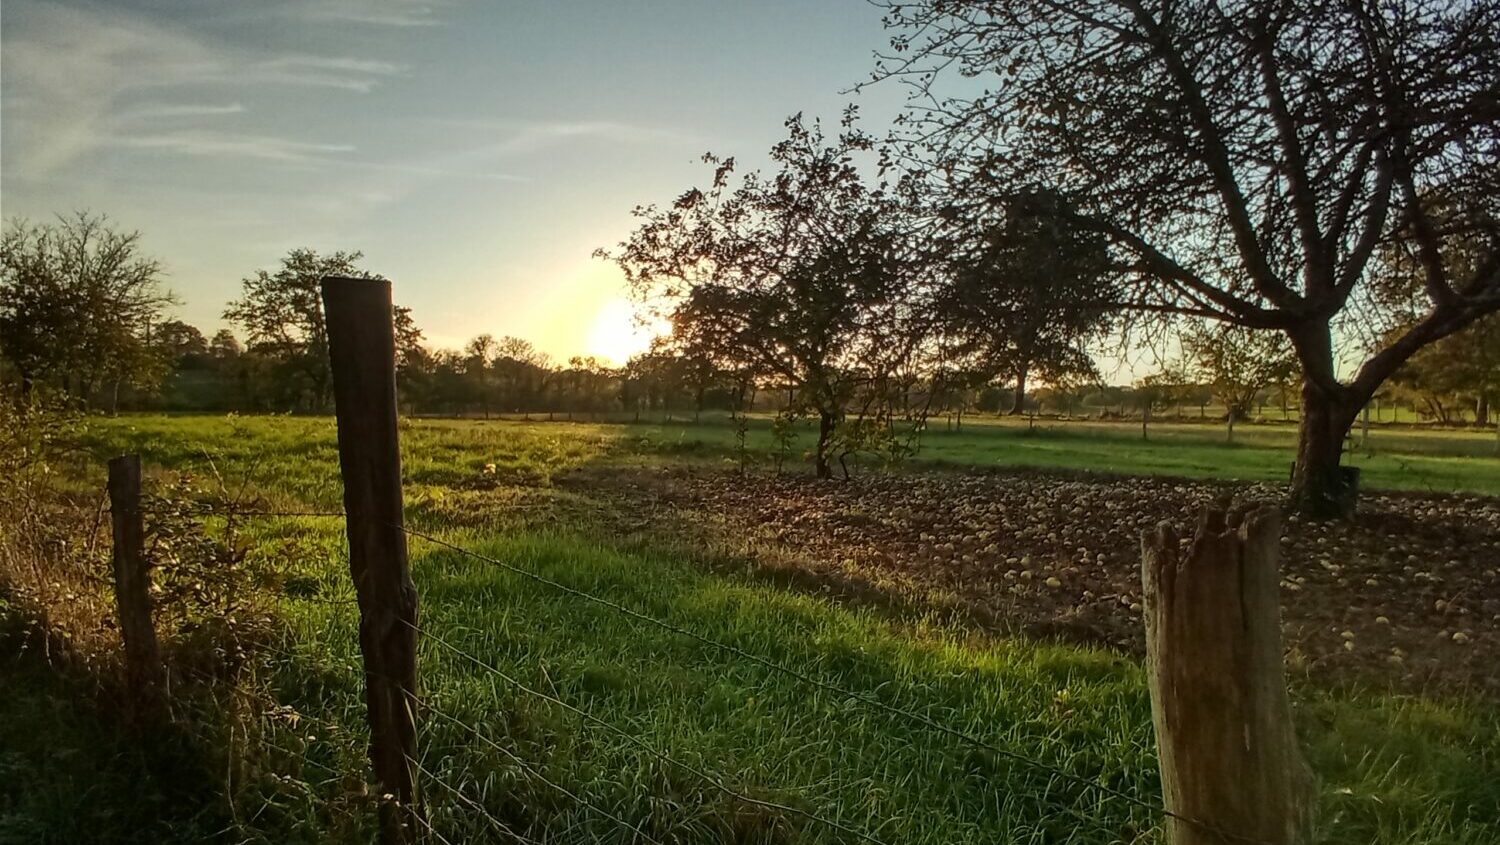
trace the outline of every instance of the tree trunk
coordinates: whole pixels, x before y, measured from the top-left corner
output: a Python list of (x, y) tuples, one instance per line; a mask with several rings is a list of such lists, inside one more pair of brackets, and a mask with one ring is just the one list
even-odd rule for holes
[(1230, 408), (1226, 416), (1227, 418), (1226, 441), (1229, 445), (1234, 443), (1234, 430), (1237, 414), (1236, 409)]
[(1343, 444), (1354, 420), (1358, 406), (1347, 404), (1321, 390), (1309, 378), (1303, 389), (1298, 451), (1293, 472), (1291, 502), (1293, 509), (1305, 516), (1317, 519), (1343, 518), (1352, 514), (1358, 487), (1358, 470), (1340, 466)]
[(832, 473), (828, 453), (836, 422), (836, 415), (831, 411), (824, 410), (820, 412), (819, 423), (819, 432), (815, 455), (816, 476), (821, 479), (832, 479)]
[(1475, 408), (1475, 422), (1477, 426), (1482, 427), (1488, 425), (1489, 419), (1489, 397), (1485, 394), (1481, 393), (1476, 399)]
[(1014, 416), (1022, 414), (1025, 408), (1026, 388), (1028, 373), (1028, 367), (1021, 367), (1016, 374), (1016, 385), (1014, 391), (1013, 404), (1009, 414)]

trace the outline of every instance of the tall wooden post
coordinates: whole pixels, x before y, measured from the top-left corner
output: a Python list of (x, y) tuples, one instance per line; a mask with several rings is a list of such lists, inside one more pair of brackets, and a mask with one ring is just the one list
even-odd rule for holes
[(1165, 523), (1143, 537), (1143, 575), (1148, 674), (1166, 809), (1175, 814), (1166, 822), (1173, 845), (1242, 845), (1246, 842), (1299, 845), (1308, 841), (1314, 798), (1314, 779), (1297, 748), (1284, 676), (1278, 593), (1280, 520), (1275, 509), (1261, 508), (1241, 517), (1209, 510), (1185, 553), (1175, 531)]
[(395, 346), (391, 286), (384, 280), (326, 277), (321, 283), (328, 335), (351, 572), (360, 611), (359, 639), (364, 662), (372, 766), (384, 794), (392, 798), (381, 806), (381, 838), (386, 845), (415, 841), (416, 814), (421, 813), (416, 790), (416, 716), (413, 704), (417, 686), (416, 633), (418, 599), (409, 571), (403, 519), (395, 369)]
[(108, 493), (111, 505), (112, 547), (112, 564), (119, 623), (126, 663), (127, 684), (136, 716), (155, 712), (162, 703), (165, 680), (153, 618), (150, 591), (149, 563), (144, 554), (144, 523), (141, 505), (141, 466), (138, 454), (127, 454), (111, 459), (108, 464)]

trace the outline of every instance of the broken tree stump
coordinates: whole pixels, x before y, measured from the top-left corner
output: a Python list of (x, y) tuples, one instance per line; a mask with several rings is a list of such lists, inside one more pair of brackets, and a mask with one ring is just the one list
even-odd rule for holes
[(1279, 607), (1279, 513), (1270, 507), (1238, 516), (1214, 508), (1206, 512), (1189, 546), (1184, 550), (1174, 529), (1165, 523), (1143, 536), (1143, 578), (1148, 674), (1170, 841), (1178, 845), (1240, 845), (1254, 841), (1270, 845), (1302, 845), (1308, 841), (1316, 796), (1314, 779), (1297, 746), (1285, 681)]

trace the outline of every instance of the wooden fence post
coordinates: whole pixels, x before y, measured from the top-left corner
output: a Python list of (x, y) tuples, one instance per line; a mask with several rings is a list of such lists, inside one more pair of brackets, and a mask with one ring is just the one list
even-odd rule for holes
[(1206, 512), (1189, 549), (1182, 550), (1176, 532), (1165, 523), (1143, 536), (1143, 575), (1148, 675), (1159, 754), (1170, 841), (1178, 845), (1243, 845), (1249, 841), (1274, 845), (1298, 845), (1309, 841), (1316, 784), (1296, 745), (1284, 675), (1278, 592), (1280, 519), (1274, 508), (1263, 508), (1232, 517), (1215, 508)]
[(134, 715), (154, 714), (162, 704), (165, 678), (152, 614), (149, 567), (144, 551), (144, 521), (141, 506), (141, 472), (139, 455), (127, 453), (108, 461), (108, 491), (111, 507), (112, 544), (112, 566), (119, 625), (125, 654), (127, 684)]
[(366, 696), (371, 735), (370, 755), (374, 772), (387, 799), (381, 806), (381, 839), (386, 845), (413, 842), (420, 808), (416, 788), (416, 717), (414, 699), (417, 687), (417, 595), (409, 571), (403, 520), (395, 370), (395, 347), (391, 287), (386, 280), (327, 277), (321, 281), (328, 336), (351, 571), (360, 610), (359, 640), (365, 666)]

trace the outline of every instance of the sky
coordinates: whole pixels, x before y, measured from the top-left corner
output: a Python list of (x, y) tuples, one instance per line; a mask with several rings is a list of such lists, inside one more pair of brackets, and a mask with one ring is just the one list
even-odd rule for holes
[(859, 104), (866, 129), (883, 134), (905, 94), (889, 83), (848, 94), (873, 68), (872, 53), (886, 44), (878, 10), (862, 0), (259, 0), (251, 2), (5, 0), (0, 7), (0, 213), (37, 220), (86, 208), (142, 235), (143, 249), (163, 263), (182, 318), (212, 334), (245, 275), (274, 265), (289, 249), (362, 250), (364, 268), (386, 275), (433, 345), (455, 348), (479, 333), (522, 336), (557, 358), (593, 354), (618, 362), (647, 344), (650, 331), (635, 326), (618, 269), (590, 254), (627, 236), (635, 205), (669, 201), (710, 173), (699, 157), (711, 150), (757, 166), (795, 111), (836, 121), (844, 103)]

